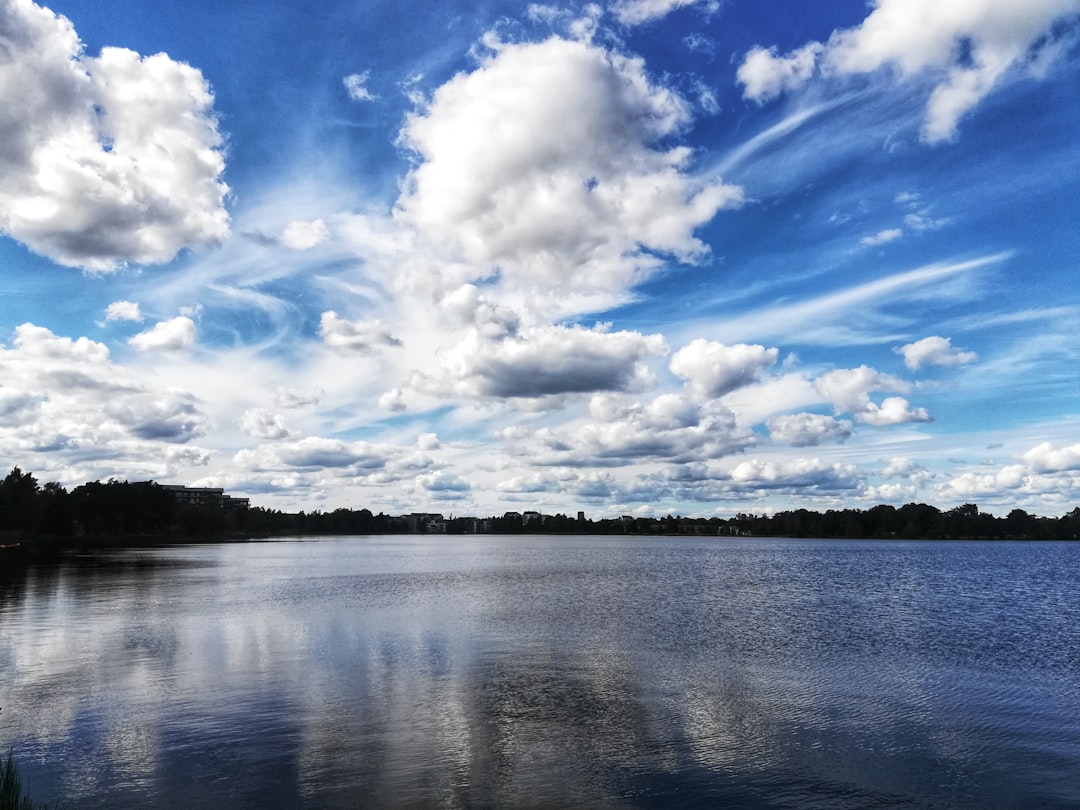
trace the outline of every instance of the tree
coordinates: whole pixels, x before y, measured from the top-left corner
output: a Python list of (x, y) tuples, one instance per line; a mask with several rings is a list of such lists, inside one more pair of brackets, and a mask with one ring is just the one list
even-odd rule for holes
[(0, 483), (0, 529), (14, 530), (25, 533), (32, 533), (36, 529), (38, 513), (37, 495), (39, 490), (38, 483), (32, 474), (23, 472), (16, 466)]

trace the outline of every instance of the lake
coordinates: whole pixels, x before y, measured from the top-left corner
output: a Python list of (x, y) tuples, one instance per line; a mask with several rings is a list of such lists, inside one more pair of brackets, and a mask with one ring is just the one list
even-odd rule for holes
[(118, 550), (0, 571), (0, 746), (12, 748), (33, 798), (79, 808), (627, 807), (830, 808), (1080, 808), (1080, 543), (903, 542), (651, 537), (511, 536), (377, 536)]

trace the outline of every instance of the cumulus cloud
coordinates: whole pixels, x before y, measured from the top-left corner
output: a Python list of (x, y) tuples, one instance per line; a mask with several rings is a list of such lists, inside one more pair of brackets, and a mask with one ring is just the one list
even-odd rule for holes
[(911, 384), (894, 376), (882, 373), (864, 365), (855, 369), (840, 369), (829, 372), (816, 379), (813, 384), (816, 391), (833, 405), (836, 413), (852, 413), (858, 421), (874, 426), (884, 426), (914, 422), (929, 422), (933, 419), (924, 408), (912, 408), (909, 402), (901, 397), (888, 397), (879, 405), (871, 401), (869, 394), (874, 391), (894, 393), (905, 393), (912, 388)]
[(0, 173), (0, 229), (58, 264), (108, 272), (125, 262), (156, 263), (171, 260), (181, 248), (218, 241), (226, 236), (230, 227), (223, 203), (228, 188), (221, 180), (224, 162), (210, 88), (199, 70), (161, 54), (145, 57), (124, 48), (104, 48), (98, 57), (86, 56), (70, 20), (24, 0), (0, 5)]
[(457, 500), (463, 498), (471, 489), (469, 482), (457, 475), (444, 470), (437, 470), (416, 477), (415, 481), (429, 496), (437, 500)]
[(400, 413), (406, 411), (408, 406), (404, 398), (404, 391), (400, 388), (395, 388), (382, 394), (378, 400), (378, 405), (381, 409), (396, 413)]
[(853, 465), (829, 464), (817, 458), (807, 459), (796, 459), (786, 462), (763, 461), (754, 459), (742, 462), (731, 471), (732, 482), (742, 487), (768, 490), (797, 491), (803, 494), (827, 491), (838, 491), (858, 489), (861, 485), (861, 477)]
[(895, 351), (903, 356), (905, 364), (908, 368), (915, 370), (927, 365), (950, 366), (956, 366), (968, 364), (977, 360), (977, 353), (952, 347), (951, 339), (938, 336), (931, 336), (895, 349)]
[(713, 177), (698, 178), (686, 171), (692, 153), (685, 147), (659, 146), (691, 123), (691, 105), (673, 90), (649, 80), (642, 61), (585, 43), (555, 37), (539, 43), (511, 44), (488, 41), (495, 49), (473, 73), (459, 74), (437, 90), (429, 103), (408, 117), (399, 141), (420, 159), (407, 177), (396, 215), (463, 268), (471, 268), (472, 278), (449, 278), (442, 269), (418, 269), (430, 290), (489, 277), (496, 271), (500, 286), (529, 293), (535, 306), (556, 317), (575, 311), (593, 311), (622, 297), (626, 289), (661, 268), (658, 252), (688, 263), (700, 259), (709, 249), (693, 233), (721, 209), (742, 202), (742, 191)]
[(489, 301), (474, 284), (465, 284), (443, 298), (440, 302), (440, 308), (454, 326), (474, 326), (484, 338), (494, 339), (515, 336), (520, 328), (520, 316), (508, 307)]
[(431, 451), (439, 449), (441, 445), (437, 434), (433, 433), (423, 433), (418, 437), (417, 444), (417, 448), (424, 451)]
[(856, 419), (861, 422), (875, 426), (885, 426), (916, 422), (929, 422), (933, 420), (925, 408), (912, 408), (907, 400), (901, 397), (887, 397), (880, 406), (872, 402), (868, 402), (863, 409), (855, 414)]
[(185, 443), (204, 434), (209, 420), (202, 411), (195, 397), (189, 393), (175, 389), (159, 394), (139, 394), (108, 403), (105, 409), (106, 414), (124, 426), (136, 437), (149, 440)]
[(1058, 447), (1050, 442), (1043, 442), (1022, 454), (1016, 463), (1006, 465), (993, 472), (965, 472), (950, 479), (938, 487), (939, 494), (944, 498), (963, 499), (978, 497), (1003, 497), (1019, 493), (1048, 496), (1060, 499), (1076, 498), (1080, 493), (1080, 443)]
[(665, 16), (678, 8), (695, 5), (704, 6), (707, 11), (715, 11), (719, 6), (718, 0), (618, 0), (609, 8), (621, 24), (631, 26), (638, 25)]
[(402, 342), (392, 335), (388, 328), (380, 320), (362, 321), (349, 321), (340, 317), (333, 311), (325, 311), (321, 316), (319, 333), (325, 344), (341, 351), (370, 352), (380, 347), (400, 346)]
[(1021, 459), (1026, 466), (1036, 472), (1054, 472), (1080, 470), (1080, 443), (1059, 448), (1049, 442), (1044, 442), (1032, 448), (1022, 455)]
[(761, 373), (774, 365), (778, 356), (778, 349), (746, 344), (727, 345), (702, 339), (696, 339), (675, 353), (670, 363), (670, 370), (677, 376), (687, 381), (688, 386), (696, 395), (706, 398), (717, 398), (753, 382)]
[(933, 143), (955, 138), (958, 121), (987, 95), (1006, 71), (1031, 59), (1034, 52), (1052, 49), (1056, 21), (1078, 14), (1076, 0), (1034, 0), (1020, 5), (1012, 0), (972, 0), (944, 3), (933, 0), (874, 0), (870, 14), (858, 27), (834, 32), (826, 44), (812, 42), (784, 56), (760, 47), (751, 50), (739, 68), (738, 80), (744, 87), (744, 97), (761, 102), (795, 89), (810, 79), (816, 64), (823, 73), (840, 76), (873, 72), (888, 66), (904, 78), (929, 71), (936, 83), (929, 97), (922, 132), (923, 140)]
[(26, 392), (6, 386), (0, 386), (0, 419), (8, 426), (22, 425), (33, 421), (37, 416), (37, 412), (45, 398), (41, 395)]
[(750, 50), (737, 70), (737, 83), (744, 85), (744, 97), (762, 103), (770, 100), (781, 94), (801, 87), (813, 74), (818, 56), (824, 48), (820, 43), (813, 42), (784, 56), (779, 56), (775, 48), (754, 47)]
[(291, 435), (286, 419), (282, 415), (273, 413), (261, 408), (253, 408), (245, 411), (238, 422), (242, 432), (249, 436), (273, 440), (285, 438)]
[(645, 335), (631, 331), (608, 332), (604, 327), (591, 329), (551, 325), (527, 330), (518, 335), (497, 340), (486, 340), (476, 329), (470, 330), (463, 341), (439, 357), (444, 373), (438, 378), (420, 373), (413, 374), (411, 385), (418, 390), (439, 395), (459, 395), (483, 397), (514, 397), (531, 398), (570, 393), (640, 390), (650, 387), (655, 381), (647, 365), (648, 357), (665, 354), (668, 348), (661, 335)]
[(106, 363), (109, 359), (109, 350), (105, 345), (82, 337), (75, 340), (52, 333), (49, 329), (29, 323), (24, 323), (15, 329), (14, 345), (22, 355), (43, 359), (70, 361), (77, 364), (98, 365)]
[(881, 470), (881, 475), (887, 478), (898, 477), (909, 477), (925, 471), (921, 465), (911, 459), (902, 457), (894, 457), (888, 461), (885, 467)]
[(106, 321), (130, 321), (139, 322), (143, 320), (143, 316), (138, 303), (124, 300), (111, 303), (106, 310)]
[(809, 413), (795, 413), (797, 414), (777, 415), (769, 418), (766, 423), (772, 441), (798, 447), (815, 446), (828, 441), (844, 442), (852, 434), (852, 423), (848, 420), (839, 420), (831, 416)]
[(116, 476), (139, 478), (172, 476), (181, 468), (206, 463), (210, 452), (190, 443), (207, 432), (210, 420), (196, 396), (179, 389), (156, 390), (131, 378), (124, 368), (113, 364), (106, 346), (84, 338), (73, 339), (56, 335), (49, 330), (28, 323), (17, 328), (10, 348), (0, 347), (0, 443), (0, 457), (16, 459), (25, 466), (64, 471), (59, 477), (76, 484), (93, 479)]
[(139, 351), (177, 351), (189, 348), (196, 340), (196, 326), (193, 320), (186, 316), (182, 315), (167, 321), (159, 322), (149, 329), (130, 338), (127, 343)]
[(854, 413), (865, 410), (870, 403), (869, 394), (872, 390), (893, 393), (905, 393), (911, 389), (910, 384), (900, 379), (864, 365), (854, 369), (839, 369), (828, 372), (814, 381), (814, 387), (817, 392), (833, 405), (837, 413), (848, 412)]
[(370, 101), (375, 99), (375, 97), (366, 86), (369, 76), (369, 70), (362, 73), (356, 73), (348, 75), (343, 78), (343, 83), (350, 98), (355, 101)]
[(298, 220), (289, 223), (281, 234), (280, 241), (284, 246), (296, 250), (307, 250), (317, 246), (325, 241), (330, 233), (323, 219), (317, 219), (313, 221)]
[(567, 490), (568, 482), (573, 480), (577, 477), (564, 471), (540, 471), (521, 475), (517, 475), (496, 484), (496, 490), (501, 493), (526, 494), (561, 492)]
[(1027, 469), (1022, 465), (1008, 465), (995, 473), (981, 474), (967, 472), (953, 478), (936, 488), (944, 498), (965, 498), (1000, 495), (1003, 491), (1027, 488), (1033, 483), (1032, 477)]
[(649, 403), (625, 401), (615, 395), (601, 394), (593, 397), (589, 408), (590, 422), (565, 432), (542, 429), (535, 433), (535, 461), (549, 465), (578, 466), (597, 464), (630, 464), (642, 459), (658, 459), (681, 462), (720, 458), (743, 450), (757, 442), (752, 432), (739, 427), (732, 412), (715, 401), (699, 403), (677, 394), (662, 394)]
[(918, 495), (918, 486), (895, 483), (886, 483), (877, 486), (869, 487), (865, 490), (862, 496), (864, 500), (879, 503), (899, 504), (912, 502)]

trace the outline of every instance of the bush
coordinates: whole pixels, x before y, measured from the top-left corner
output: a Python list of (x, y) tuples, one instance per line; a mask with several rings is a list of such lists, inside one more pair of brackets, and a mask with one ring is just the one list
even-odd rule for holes
[(21, 777), (19, 773), (10, 749), (6, 761), (0, 754), (0, 810), (49, 810), (46, 803), (35, 804), (31, 798), (23, 793)]

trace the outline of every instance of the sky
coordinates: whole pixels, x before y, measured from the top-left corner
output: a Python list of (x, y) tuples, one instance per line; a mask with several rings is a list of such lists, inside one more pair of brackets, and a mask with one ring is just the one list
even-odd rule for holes
[(0, 463), (70, 487), (107, 478), (218, 487), (270, 509), (488, 515), (527, 510), (586, 515), (720, 515), (926, 502), (945, 509), (974, 501), (986, 512), (1061, 515), (1080, 504), (1080, 0), (615, 0), (606, 4), (457, 3), (97, 0), (0, 0)]

